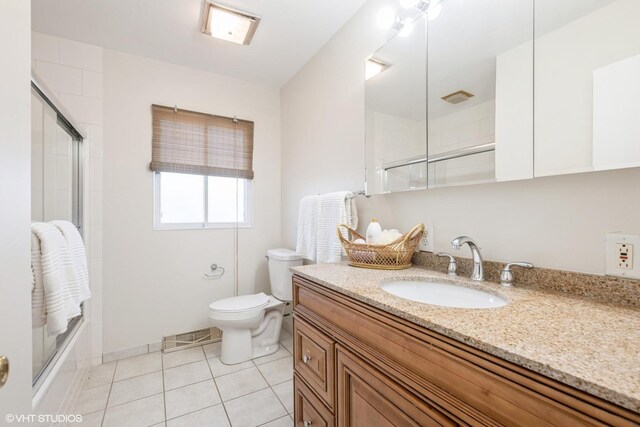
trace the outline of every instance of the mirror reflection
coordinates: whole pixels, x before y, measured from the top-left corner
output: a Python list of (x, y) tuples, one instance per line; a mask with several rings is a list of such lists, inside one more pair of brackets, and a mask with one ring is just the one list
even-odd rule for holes
[(535, 176), (543, 176), (640, 166), (640, 70), (640, 2), (636, 0), (536, 0), (535, 85)]
[(371, 194), (427, 188), (427, 169), (425, 161), (427, 149), (426, 122), (427, 111), (426, 102), (427, 83), (426, 72), (426, 27), (425, 20), (421, 15), (409, 24), (365, 61), (366, 136), (367, 160), (367, 191)]

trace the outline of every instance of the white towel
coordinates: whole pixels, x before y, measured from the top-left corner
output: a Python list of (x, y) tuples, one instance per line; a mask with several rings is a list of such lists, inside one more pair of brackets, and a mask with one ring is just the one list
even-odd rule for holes
[(89, 285), (89, 277), (87, 265), (85, 246), (76, 226), (68, 221), (57, 220), (50, 222), (60, 230), (67, 244), (73, 268), (77, 280), (78, 292), (73, 294), (74, 299), (74, 303), (78, 308), (82, 302), (88, 299), (91, 295)]
[(69, 273), (73, 274), (66, 242), (58, 229), (51, 224), (35, 222), (31, 226), (32, 232), (37, 238), (32, 240), (32, 263), (36, 284), (34, 291), (35, 302), (31, 306), (37, 321), (37, 311), (41, 310), (40, 324), (46, 323), (49, 335), (57, 335), (66, 331), (68, 319), (72, 316), (73, 309), (69, 295), (70, 291), (67, 286)]
[[(31, 237), (31, 256), (32, 278), (31, 284), (32, 292), (32, 328), (42, 327), (46, 322), (45, 297), (42, 267), (42, 258), (41, 254), (40, 241), (37, 235), (32, 230)], [(61, 286), (59, 291), (62, 291)]]
[(348, 223), (347, 225), (354, 230), (357, 230), (358, 224), (358, 216), (356, 202), (356, 198), (354, 194), (350, 193), (347, 196), (347, 215)]
[(296, 252), (305, 258), (313, 261), (316, 259), (317, 221), (318, 203), (320, 195), (310, 195), (302, 198), (300, 202), (298, 220)]
[[(343, 249), (336, 232), (338, 224), (345, 224), (349, 225), (349, 219), (347, 216), (347, 201), (350, 205), (350, 200), (346, 199), (352, 193), (345, 191), (330, 193), (319, 196), (318, 203), (317, 226), (317, 256), (316, 261), (319, 263), (331, 263), (340, 262)], [(342, 230), (346, 237), (346, 231)]]

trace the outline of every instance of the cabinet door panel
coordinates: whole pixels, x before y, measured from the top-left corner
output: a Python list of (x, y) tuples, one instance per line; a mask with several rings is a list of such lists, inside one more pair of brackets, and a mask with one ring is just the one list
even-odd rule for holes
[(337, 357), (338, 387), (338, 425), (354, 427), (416, 426), (454, 426), (459, 424), (430, 404), (418, 398), (369, 365), (361, 359), (338, 346)]

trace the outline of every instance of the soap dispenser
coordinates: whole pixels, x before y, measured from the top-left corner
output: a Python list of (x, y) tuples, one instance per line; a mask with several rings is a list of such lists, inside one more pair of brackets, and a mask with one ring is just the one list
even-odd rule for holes
[(378, 218), (372, 218), (366, 230), (366, 243), (369, 244), (373, 244), (376, 236), (382, 232), (382, 229), (377, 219)]

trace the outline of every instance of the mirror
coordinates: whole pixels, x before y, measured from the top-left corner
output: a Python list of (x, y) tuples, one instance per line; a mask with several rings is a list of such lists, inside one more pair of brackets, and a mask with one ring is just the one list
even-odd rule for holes
[[(429, 2), (408, 2), (426, 10), (413, 23), (413, 32), (403, 37), (403, 28), (396, 28), (399, 32), (368, 59), (378, 61), (380, 72), (365, 82), (367, 167), (367, 191), (371, 194), (529, 178), (533, 175), (533, 0), (487, 0), (480, 2), (472, 0), (433, 0)], [(395, 22), (401, 21), (407, 10), (398, 5)], [(430, 12), (437, 6), (439, 14)]]
[(535, 81), (535, 177), (640, 166), (640, 24), (640, 0), (536, 0)]
[(368, 194), (374, 194), (427, 188), (427, 169), (425, 160), (427, 151), (426, 118), (427, 114), (426, 101), (427, 86), (426, 67), (427, 56), (426, 43), (426, 22), (420, 13), (417, 18), (409, 24), (410, 32), (396, 34), (370, 57), (365, 61), (365, 73), (367, 79), (365, 83), (366, 143), (366, 186)]

